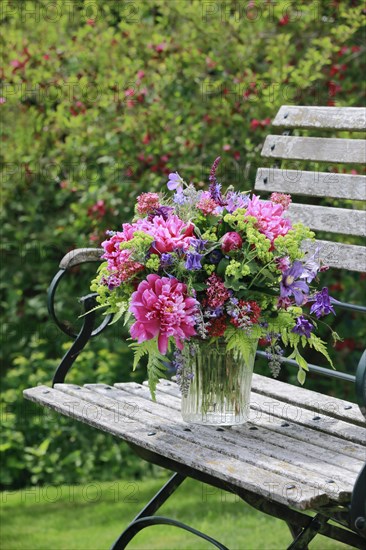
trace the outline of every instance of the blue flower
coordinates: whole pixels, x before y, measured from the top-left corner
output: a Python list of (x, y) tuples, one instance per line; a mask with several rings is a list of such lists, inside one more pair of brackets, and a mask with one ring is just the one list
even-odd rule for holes
[(186, 196), (185, 196), (182, 188), (180, 187), (179, 187), (173, 197), (173, 201), (177, 204), (179, 205), (183, 205), (187, 200)]
[(294, 328), (292, 330), (293, 333), (296, 333), (302, 336), (306, 336), (306, 338), (310, 338), (311, 332), (314, 327), (312, 323), (308, 321), (305, 317), (301, 315), (296, 320), (296, 324)]
[(185, 265), (185, 268), (189, 270), (199, 270), (202, 268), (201, 261), (202, 255), (197, 253), (187, 253)]
[(331, 303), (332, 298), (329, 297), (328, 290), (325, 286), (320, 292), (316, 293), (314, 297), (310, 301), (315, 301), (315, 303), (311, 306), (310, 313), (314, 313), (317, 318), (327, 315), (330, 313), (336, 314)]
[(302, 305), (304, 301), (304, 294), (307, 294), (309, 291), (309, 287), (305, 282), (300, 280), (295, 280), (302, 276), (303, 270), (303, 264), (299, 261), (295, 261), (293, 265), (287, 270), (283, 273), (282, 280), (280, 283), (280, 294), (281, 298), (284, 298), (293, 295), (297, 305)]

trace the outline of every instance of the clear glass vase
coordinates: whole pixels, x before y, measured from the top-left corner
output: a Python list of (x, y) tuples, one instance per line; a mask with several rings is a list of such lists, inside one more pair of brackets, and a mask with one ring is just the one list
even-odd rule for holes
[(225, 343), (221, 344), (213, 344), (204, 343), (194, 348), (192, 353), (185, 353), (184, 367), (185, 377), (190, 379), (188, 391), (182, 394), (182, 417), (187, 422), (209, 425), (236, 425), (248, 422), (249, 414), (251, 383), (257, 342), (253, 345), (249, 360), (245, 361), (241, 353), (231, 350), (227, 350)]

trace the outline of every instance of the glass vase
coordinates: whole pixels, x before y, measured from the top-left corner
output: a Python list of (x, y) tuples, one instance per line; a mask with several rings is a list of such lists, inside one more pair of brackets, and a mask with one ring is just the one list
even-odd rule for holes
[(249, 418), (251, 384), (257, 341), (252, 347), (252, 353), (244, 360), (242, 354), (235, 350), (227, 350), (225, 343), (221, 344), (215, 344), (202, 343), (184, 354), (184, 363), (183, 368), (185, 378), (190, 381), (188, 389), (182, 393), (182, 417), (187, 422), (218, 426), (227, 425), (238, 425), (247, 422)]

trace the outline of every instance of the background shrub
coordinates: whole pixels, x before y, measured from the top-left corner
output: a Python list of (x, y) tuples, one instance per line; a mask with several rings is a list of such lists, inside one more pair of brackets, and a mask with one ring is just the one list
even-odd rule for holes
[[(141, 475), (142, 464), (108, 437), (66, 419), (44, 413), (22, 400), (22, 389), (40, 383), (49, 383), (55, 368), (68, 343), (47, 318), (45, 292), (62, 256), (73, 247), (99, 245), (107, 228), (114, 228), (131, 216), (136, 197), (145, 190), (163, 190), (168, 172), (178, 170), (187, 179), (204, 186), (212, 159), (221, 154), (220, 176), (224, 185), (231, 184), (245, 191), (253, 187), (255, 171), (261, 163), (259, 153), (273, 117), (281, 104), (332, 105), (360, 105), (364, 99), (364, 47), (361, 40), (362, 2), (210, 2), (194, 0), (84, 1), (3, 1), (1, 17), (6, 34), (2, 37), (4, 54), (0, 106), (3, 116), (1, 165), (3, 202), (1, 225), (3, 230), (1, 291), (5, 314), (2, 325), (3, 381), (3, 486), (52, 481), (67, 483), (85, 478), (121, 475), (122, 467)], [(112, 337), (102, 336), (79, 358), (70, 379), (82, 381), (128, 379), (130, 356), (122, 328), (113, 329)], [(60, 315), (69, 322), (79, 314), (73, 298), (86, 293), (94, 265), (86, 269), (73, 269), (59, 299)], [(360, 354), (357, 342), (363, 326), (349, 315), (341, 314), (336, 317), (337, 331), (346, 338), (339, 346), (337, 358), (340, 369), (355, 362)], [(361, 301), (359, 277), (333, 272), (323, 276), (324, 282), (331, 281), (334, 296)]]

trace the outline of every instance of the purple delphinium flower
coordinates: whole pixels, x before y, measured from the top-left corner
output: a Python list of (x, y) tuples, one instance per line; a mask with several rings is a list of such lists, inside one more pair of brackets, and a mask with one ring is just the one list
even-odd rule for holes
[(173, 264), (173, 260), (174, 262), (172, 255), (168, 253), (162, 253), (160, 259), (161, 267), (165, 268)]
[(207, 243), (207, 240), (205, 240), (197, 238), (192, 238), (190, 241), (191, 246), (192, 246), (197, 253), (199, 253), (204, 252), (206, 243)]
[(183, 181), (183, 180), (180, 175), (176, 172), (174, 173), (170, 173), (168, 177), (169, 177), (169, 182), (168, 180), (167, 186), (170, 191), (176, 190), (180, 187), (182, 187)]
[(313, 324), (306, 319), (303, 315), (300, 315), (296, 320), (296, 324), (294, 328), (292, 330), (293, 333), (296, 333), (302, 336), (306, 336), (306, 338), (309, 338), (311, 334), (312, 329), (314, 328)]
[(197, 253), (187, 253), (185, 265), (185, 268), (189, 270), (198, 270), (202, 268), (201, 261), (202, 255)]
[(287, 270), (283, 273), (282, 280), (280, 284), (280, 294), (281, 298), (285, 298), (293, 295), (297, 305), (302, 305), (304, 301), (304, 294), (308, 294), (309, 290), (308, 286), (305, 282), (300, 280), (295, 280), (300, 277), (303, 271), (303, 264), (299, 261), (295, 261), (293, 265)]
[(328, 290), (325, 286), (321, 291), (315, 294), (309, 301), (314, 301), (315, 303), (311, 306), (310, 313), (314, 313), (317, 318), (333, 313), (335, 315), (334, 309), (331, 303), (332, 298), (329, 297)]

